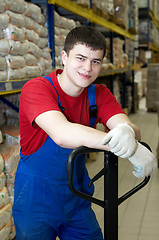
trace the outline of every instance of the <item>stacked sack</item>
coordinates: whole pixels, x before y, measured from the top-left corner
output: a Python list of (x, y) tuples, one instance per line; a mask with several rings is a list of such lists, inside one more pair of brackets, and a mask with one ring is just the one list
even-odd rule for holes
[(112, 19), (112, 17), (114, 14), (114, 0), (102, 0), (100, 1), (96, 0), (92, 0), (92, 8), (94, 13), (102, 17), (103, 17), (108, 20), (111, 19)]
[(61, 16), (56, 12), (54, 12), (54, 31), (55, 51), (55, 63), (56, 69), (62, 67), (61, 53), (63, 49), (64, 45), (64, 43), (66, 36), (70, 30), (79, 25), (79, 23), (74, 21), (74, 20)]
[(20, 149), (19, 140), (19, 128), (6, 128), (2, 129), (3, 136), (0, 146), (0, 239), (3, 240), (13, 239), (16, 236), (14, 223), (12, 215), (12, 209), (14, 193), (14, 187), (15, 175), (18, 163), (20, 158), (19, 153)]
[[(30, 78), (52, 72), (52, 63), (50, 51), (48, 47), (48, 30), (45, 24), (45, 17), (40, 7), (32, 3), (26, 2), (23, 0), (0, 0), (0, 81), (6, 80), (17, 79)], [(49, 50), (49, 54), (46, 59), (46, 54)]]
[[(113, 41), (113, 66), (112, 64), (111, 68), (115, 69), (122, 68), (127, 68), (128, 66), (128, 57), (127, 53), (124, 53), (123, 49), (124, 41), (122, 39), (118, 38), (114, 38)], [(108, 39), (106, 39), (106, 43), (107, 49), (106, 53), (107, 59), (110, 59), (110, 40)], [(110, 69), (110, 64), (109, 65), (108, 69), (109, 67)]]

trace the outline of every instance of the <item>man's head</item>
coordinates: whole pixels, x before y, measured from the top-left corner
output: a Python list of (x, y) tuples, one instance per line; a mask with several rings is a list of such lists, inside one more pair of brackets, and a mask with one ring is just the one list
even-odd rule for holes
[(71, 30), (68, 34), (65, 40), (64, 49), (68, 56), (70, 51), (71, 50), (73, 49), (75, 45), (80, 44), (84, 45), (87, 47), (88, 47), (93, 50), (103, 50), (103, 57), (105, 56), (106, 50), (106, 43), (104, 35), (95, 29), (91, 27), (87, 26), (79, 26), (81, 27), (76, 27)]

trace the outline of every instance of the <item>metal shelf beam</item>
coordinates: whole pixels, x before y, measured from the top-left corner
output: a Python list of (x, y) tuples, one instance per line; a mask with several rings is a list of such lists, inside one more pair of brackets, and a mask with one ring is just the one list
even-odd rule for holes
[(81, 6), (80, 6), (73, 2), (69, 0), (64, 0), (66, 1), (60, 0), (48, 0), (48, 4), (56, 4), (70, 11), (87, 19), (89, 19), (89, 21), (95, 23), (108, 29), (119, 34), (128, 38), (132, 40), (135, 40), (135, 37), (136, 35), (131, 34), (125, 30), (115, 24), (111, 22), (106, 20), (98, 15), (94, 13), (93, 13), (92, 9), (87, 9)]

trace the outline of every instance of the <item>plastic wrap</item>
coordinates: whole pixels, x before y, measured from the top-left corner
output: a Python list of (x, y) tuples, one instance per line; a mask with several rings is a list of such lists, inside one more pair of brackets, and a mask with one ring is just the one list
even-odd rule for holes
[(76, 4), (82, 5), (84, 7), (89, 8), (90, 6), (90, 0), (73, 0), (77, 3)]
[(9, 236), (11, 228), (11, 221), (9, 221), (0, 231), (0, 239), (3, 240), (8, 240), (9, 238)]
[(41, 73), (42, 76), (45, 68), (45, 63), (44, 58), (41, 57), (38, 61), (38, 63), (37, 64), (40, 69)]
[[(51, 68), (46, 69), (44, 70), (44, 74), (45, 76), (51, 74), (53, 70), (52, 66)], [(60, 68), (61, 68), (61, 67), (60, 66)]]
[(4, 32), (1, 28), (0, 31), (0, 39), (4, 39)]
[(147, 6), (148, 1), (146, 0), (139, 0), (141, 1), (137, 1), (138, 7), (141, 8), (146, 8)]
[(17, 166), (20, 159), (20, 148), (19, 144), (15, 145), (10, 145), (0, 146), (0, 150), (1, 154), (3, 157), (5, 166), (4, 169), (5, 173), (9, 173), (13, 171)]
[(12, 208), (11, 204), (8, 204), (6, 205), (0, 209), (0, 228), (1, 230), (3, 226), (4, 227), (11, 219), (12, 212)]
[[(107, 12), (109, 16), (113, 16), (114, 14), (114, 0), (107, 0)], [(104, 1), (103, 0), (103, 2), (104, 2)]]
[(6, 58), (7, 63), (8, 67), (9, 69), (9, 67), (15, 69), (24, 68), (26, 66), (26, 62), (24, 57), (20, 56), (7, 55)]
[(24, 57), (26, 61), (26, 65), (29, 66), (36, 66), (37, 64), (37, 59), (34, 55), (30, 54), (26, 54), (25, 56), (24, 54)]
[(4, 172), (3, 171), (0, 175), (0, 190), (3, 189), (6, 183), (6, 176)]
[(7, 71), (0, 71), (0, 81), (3, 81), (7, 80)]
[(5, 0), (6, 5), (6, 9), (9, 10), (10, 10), (17, 13), (24, 13), (25, 9), (25, 0)]
[(39, 66), (26, 66), (26, 77), (30, 78), (40, 76), (41, 74), (41, 70)]
[(0, 13), (0, 29), (4, 29), (7, 28), (7, 27), (9, 23), (9, 18), (8, 14), (4, 13)]
[(24, 15), (22, 14), (15, 13), (11, 11), (7, 10), (6, 11), (7, 15), (8, 13), (9, 18), (9, 22), (14, 25), (15, 25), (20, 28), (26, 27), (25, 26), (25, 24)]
[(20, 41), (9, 40), (9, 44), (10, 48), (9, 53), (12, 55), (19, 55), (23, 56), (23, 55), (27, 54), (28, 50), (28, 43), (26, 40), (24, 43), (18, 42)]
[(63, 38), (58, 37), (61, 35), (56, 35), (55, 33), (54, 38), (56, 47), (57, 46), (63, 46), (64, 42), (62, 39)]
[(42, 52), (40, 48), (34, 43), (32, 42), (28, 42), (28, 47), (29, 45), (28, 52), (29, 53), (30, 53), (34, 55), (35, 57), (40, 58), (42, 56)]
[(52, 66), (52, 60), (50, 59), (44, 59), (45, 69), (51, 68)]
[(1, 129), (0, 132), (0, 145), (3, 141), (3, 135)]
[(6, 187), (4, 187), (4, 188), (0, 190), (0, 208), (1, 208), (7, 204), (9, 203), (9, 195)]
[(37, 33), (36, 29), (38, 28), (36, 26), (37, 24), (32, 18), (25, 16), (24, 15), (25, 27), (30, 30), (35, 30)]
[(115, 23), (116, 24), (123, 28), (127, 30), (128, 28), (128, 1), (126, 0), (120, 1), (122, 0), (114, 0), (114, 5), (115, 11), (114, 15), (113, 20)]
[[(6, 126), (2, 128), (2, 130), (5, 140), (5, 144), (11, 145), (15, 145), (20, 144), (20, 132), (19, 127), (6, 127)], [(17, 96), (13, 95), (11, 96), (10, 94), (10, 99), (9, 99), (13, 104), (17, 106), (17, 102), (18, 104), (19, 106), (19, 96), (17, 99)]]
[(55, 46), (55, 56), (57, 57), (61, 56), (62, 48), (61, 48), (57, 46)]
[(34, 4), (29, 2), (25, 2), (25, 10), (24, 14), (27, 16), (32, 18), (37, 22), (41, 24), (44, 24), (45, 22), (45, 18), (41, 11), (41, 8), (38, 6)]
[[(42, 49), (42, 57), (47, 59), (51, 59), (51, 49), (48, 47), (46, 47)], [(55, 53), (57, 48), (55, 45)], [(58, 47), (58, 49), (59, 49), (59, 48)]]
[[(37, 46), (39, 43), (39, 39), (40, 41), (39, 35), (33, 30), (26, 29), (26, 39), (29, 41), (34, 42)], [(48, 43), (48, 38), (47, 41)]]
[(0, 71), (5, 71), (7, 67), (7, 63), (5, 57), (0, 57)]
[(7, 77), (8, 80), (11, 80), (24, 79), (26, 78), (26, 67), (23, 68), (17, 69), (15, 69), (9, 68), (7, 74), (8, 74)]
[(14, 184), (15, 178), (16, 169), (13, 169), (15, 170), (11, 170), (13, 171), (9, 173), (6, 173), (6, 186), (11, 185), (9, 184)]
[(5, 4), (4, 0), (0, 0), (0, 13), (6, 12), (5, 11)]
[(42, 49), (48, 46), (48, 39), (46, 38), (39, 38), (39, 41), (37, 45), (38, 45), (38, 47)]
[(9, 54), (10, 47), (9, 44), (8, 40), (4, 39), (0, 39), (0, 56), (5, 56)]
[(4, 160), (1, 154), (0, 155), (0, 174), (3, 172), (4, 168)]
[(16, 25), (9, 24), (7, 28), (5, 30), (4, 28), (5, 39), (18, 41), (23, 42), (25, 41), (25, 34), (24, 30), (15, 26)]
[(11, 223), (11, 227), (9, 237), (9, 239), (14, 239), (16, 235), (15, 227), (13, 218), (12, 216)]

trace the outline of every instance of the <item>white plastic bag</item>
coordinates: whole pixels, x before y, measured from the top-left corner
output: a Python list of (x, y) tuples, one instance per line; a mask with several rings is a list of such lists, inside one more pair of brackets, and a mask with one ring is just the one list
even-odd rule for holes
[(3, 172), (4, 168), (4, 160), (1, 154), (0, 155), (0, 174)]
[(4, 13), (0, 13), (0, 29), (4, 29), (7, 28), (7, 27), (9, 23), (9, 18), (8, 14)]
[(7, 71), (0, 71), (0, 81), (6, 81), (7, 79)]
[(26, 61), (26, 65), (29, 66), (36, 66), (37, 64), (37, 59), (34, 55), (27, 53), (29, 54), (24, 55), (24, 57)]
[(6, 10), (7, 15), (8, 13), (9, 19), (10, 24), (16, 25), (17, 27), (21, 28), (25, 27), (25, 24), (24, 15), (22, 14), (11, 12), (13, 11)]
[(12, 55), (19, 55), (23, 56), (23, 55), (27, 54), (28, 50), (28, 42), (26, 41), (23, 43), (22, 43), (19, 41), (9, 40), (10, 49), (9, 53)]
[(9, 55), (6, 56), (6, 59), (8, 67), (9, 69), (9, 67), (15, 69), (24, 68), (26, 66), (26, 62), (24, 57), (20, 56), (14, 56), (9, 54)]
[(34, 56), (38, 58), (42, 56), (42, 52), (40, 48), (34, 43), (32, 42), (28, 42), (28, 47), (29, 45), (28, 52), (29, 53), (30, 53), (34, 55)]
[(6, 181), (6, 176), (4, 172), (3, 171), (0, 175), (0, 190), (4, 188)]
[(46, 38), (39, 38), (38, 47), (42, 49), (48, 46), (48, 39)]
[(25, 9), (25, 0), (5, 0), (6, 5), (6, 9), (9, 10), (10, 10), (17, 13), (24, 13)]
[(9, 24), (7, 28), (5, 30), (4, 28), (5, 39), (18, 41), (23, 42), (25, 41), (25, 34), (24, 30), (15, 26), (16, 25)]
[(2, 227), (3, 227), (10, 221), (12, 212), (12, 207), (10, 203), (8, 203), (8, 204), (1, 208), (0, 211), (0, 229), (2, 229)]
[(5, 11), (5, 5), (4, 0), (0, 0), (0, 13), (6, 12)]
[(4, 187), (4, 188), (0, 190), (0, 208), (1, 208), (7, 204), (9, 203), (9, 195), (6, 187)]
[(5, 71), (7, 68), (7, 63), (5, 57), (0, 57), (0, 71)]
[(9, 236), (11, 228), (11, 221), (9, 221), (9, 223), (4, 226), (0, 231), (0, 239), (3, 240), (8, 240), (9, 238)]
[(42, 74), (41, 71), (40, 67), (38, 66), (26, 66), (26, 76), (29, 78), (40, 76)]
[(26, 77), (26, 67), (23, 68), (17, 69), (15, 69), (9, 68), (7, 74), (7, 79), (10, 80), (25, 79)]
[(0, 39), (0, 56), (5, 56), (9, 54), (10, 47), (9, 44), (8, 40), (4, 39)]

